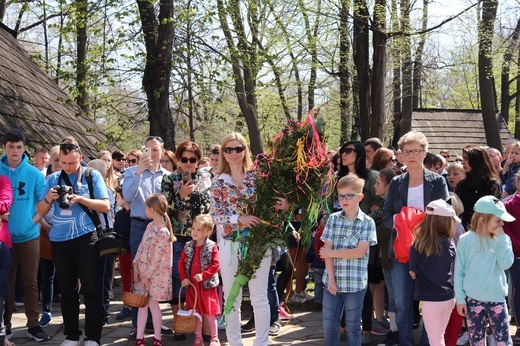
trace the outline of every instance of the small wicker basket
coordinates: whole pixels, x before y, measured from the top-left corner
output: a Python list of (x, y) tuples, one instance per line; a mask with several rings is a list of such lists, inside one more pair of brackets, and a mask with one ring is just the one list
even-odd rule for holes
[[(127, 306), (141, 308), (146, 306), (150, 297), (147, 294), (143, 295), (137, 293), (131, 292), (123, 292), (123, 296), (122, 297), (123, 303)], [(133, 291), (133, 286), (132, 289)]]
[[(176, 335), (177, 334), (192, 333), (196, 331), (197, 323), (199, 318), (193, 314), (195, 314), (195, 308), (197, 305), (198, 294), (195, 286), (190, 281), (190, 285), (191, 285), (195, 293), (195, 299), (193, 308), (191, 311), (191, 315), (187, 316), (180, 315), (176, 312), (173, 319), (173, 329)], [(181, 300), (182, 286), (179, 292), (178, 305), (178, 309), (181, 310)]]

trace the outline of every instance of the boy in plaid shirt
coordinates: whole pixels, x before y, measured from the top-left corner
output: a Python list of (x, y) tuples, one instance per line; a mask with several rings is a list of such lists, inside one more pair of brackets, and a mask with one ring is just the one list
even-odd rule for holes
[(325, 344), (334, 346), (340, 344), (339, 328), (341, 313), (344, 309), (347, 337), (347, 345), (361, 345), (361, 332), (360, 323), (364, 297), (367, 286), (368, 270), (369, 247), (377, 243), (375, 221), (360, 210), (359, 204), (363, 197), (364, 180), (351, 173), (338, 180), (337, 186), (338, 200), (341, 206), (342, 211), (331, 214), (320, 239), (325, 243), (320, 251), (320, 255), (325, 261), (326, 268), (323, 280), (326, 287), (323, 299), (323, 324), (325, 340)]

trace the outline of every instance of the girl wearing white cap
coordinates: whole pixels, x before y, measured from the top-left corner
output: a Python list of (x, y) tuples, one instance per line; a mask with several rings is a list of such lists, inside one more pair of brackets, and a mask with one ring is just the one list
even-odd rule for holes
[(514, 257), (510, 237), (504, 233), (503, 227), (504, 221), (509, 222), (516, 220), (506, 210), (503, 203), (494, 196), (484, 196), (476, 202), (470, 226), (470, 230), (460, 237), (457, 247), (457, 257), (455, 263), (454, 287), (458, 313), (466, 318), (471, 345), (484, 345), (486, 333), (486, 320), (489, 319), (492, 331), (498, 345), (513, 345), (509, 332), (509, 319), (507, 306), (505, 301), (508, 291), (507, 279), (504, 271), (509, 269), (513, 263)]
[(455, 221), (461, 223), (453, 208), (445, 200), (439, 199), (429, 203), (426, 207), (424, 220), (414, 228), (415, 239), (411, 245), (409, 262), (410, 270), (410, 276), (415, 280), (414, 291), (414, 299), (422, 302), (422, 314), (424, 325), (428, 335), (429, 345), (434, 346), (445, 346), (444, 333), (452, 311), (455, 305), (452, 274), (452, 268), (455, 257), (455, 245), (452, 239), (454, 234), (455, 226)]

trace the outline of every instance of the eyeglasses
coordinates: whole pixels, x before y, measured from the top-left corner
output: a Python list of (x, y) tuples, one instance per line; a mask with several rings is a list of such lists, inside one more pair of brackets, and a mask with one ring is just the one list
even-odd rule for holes
[(415, 156), (415, 155), (419, 155), (420, 153), (424, 151), (425, 150), (414, 149), (416, 150), (402, 150), (402, 154), (406, 156), (410, 156), (408, 155), (412, 154)]
[(228, 154), (232, 154), (234, 150), (235, 153), (240, 153), (244, 151), (245, 149), (245, 147), (241, 146), (237, 147), (227, 147), (223, 149), (224, 152)]
[[(194, 157), (186, 158), (188, 157), (181, 157), (180, 160), (183, 163), (187, 163), (189, 161), (191, 163), (196, 163), (198, 160), (198, 158)], [(162, 164), (162, 161), (161, 162)]]
[(359, 196), (363, 194), (362, 193), (359, 193), (355, 194), (338, 194), (338, 199), (339, 201), (344, 200), (352, 200), (355, 196)]
[(164, 143), (163, 139), (161, 137), (157, 136), (148, 136), (145, 141), (145, 143), (152, 140), (156, 140), (162, 143)]
[(114, 160), (121, 162), (126, 162), (126, 159), (124, 158), (115, 158)]
[(355, 150), (354, 148), (350, 148), (346, 147), (347, 148), (344, 148), (340, 150), (340, 154), (349, 154), (356, 151)]
[[(174, 161), (168, 160), (160, 160), (160, 164), (174, 163), (172, 162)], [(197, 162), (195, 161), (191, 163)], [(187, 159), (186, 162), (188, 161)], [(182, 159), (181, 160), (182, 162)]]
[(75, 144), (71, 143), (61, 143), (60, 146), (60, 151), (64, 152), (64, 154), (67, 154), (72, 151), (79, 151), (79, 146)]

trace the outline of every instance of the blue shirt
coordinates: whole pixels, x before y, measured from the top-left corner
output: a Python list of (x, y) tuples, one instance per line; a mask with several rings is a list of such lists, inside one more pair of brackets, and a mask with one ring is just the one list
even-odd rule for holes
[[(78, 203), (68, 208), (64, 209), (60, 208), (57, 199), (52, 202), (54, 208), (52, 218), (52, 227), (49, 234), (50, 240), (54, 242), (60, 242), (74, 239), (95, 231), (95, 224)], [(90, 198), (89, 188), (85, 178), (85, 168), (81, 167), (82, 177), (78, 183), (78, 173), (68, 175), (74, 191), (78, 195), (86, 198)], [(98, 171), (92, 170), (92, 174), (93, 194), (96, 199), (108, 199), (107, 188), (102, 176)], [(49, 176), (44, 190), (39, 199), (43, 200), (50, 189), (57, 185), (66, 185), (64, 180), (59, 181), (60, 172), (56, 172)]]
[(135, 217), (143, 219), (147, 219), (145, 211), (146, 210), (145, 201), (148, 196), (152, 194), (157, 194), (161, 193), (161, 183), (164, 175), (171, 173), (169, 171), (161, 167), (156, 172), (152, 172), (147, 168), (139, 177), (136, 173), (137, 166), (126, 169), (125, 171), (122, 190), (123, 198), (130, 203), (131, 217)]
[[(325, 241), (332, 241), (332, 250), (353, 249), (358, 247), (360, 242), (369, 242), (370, 247), (377, 244), (376, 228), (374, 220), (368, 216), (359, 209), (358, 213), (353, 221), (348, 221), (344, 215), (343, 211), (337, 212), (330, 215), (320, 240)], [(363, 257), (354, 259), (350, 259), (334, 258), (334, 272), (339, 293), (357, 292), (366, 288), (368, 277), (368, 267), (369, 249)], [(328, 274), (326, 269), (323, 278), (324, 285), (328, 286)]]

